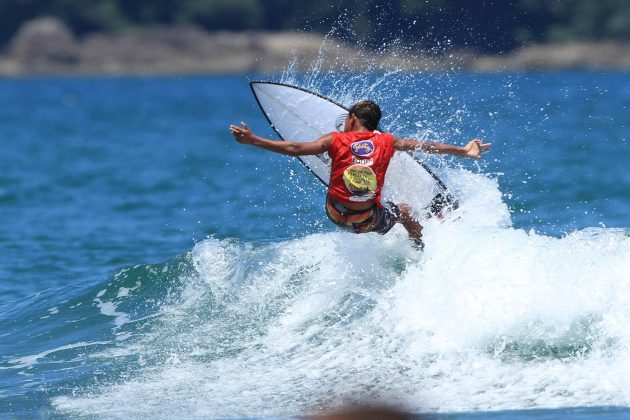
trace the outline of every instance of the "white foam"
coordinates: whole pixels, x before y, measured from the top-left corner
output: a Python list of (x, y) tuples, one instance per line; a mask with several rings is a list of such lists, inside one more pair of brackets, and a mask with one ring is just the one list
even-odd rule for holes
[(117, 298), (125, 297), (129, 297), (130, 293), (136, 290), (141, 286), (141, 282), (140, 281), (136, 281), (136, 285), (135, 286), (130, 288), (122, 287), (118, 290)]
[[(630, 257), (630, 239), (623, 230), (589, 229), (559, 239), (507, 227), (501, 211), (493, 218), (479, 219), (476, 212), (464, 205), (457, 220), (429, 223), (425, 229), (426, 249), (422, 255), (413, 249), (401, 228), (384, 237), (333, 232), (258, 247), (213, 239), (197, 244), (191, 255), (200, 277), (190, 280), (179, 301), (161, 311), (162, 328), (128, 345), (127, 350), (149, 356), (167, 347), (170, 356), (158, 366), (152, 365), (131, 379), (78, 396), (57, 397), (53, 402), (61, 412), (82, 415), (95, 413), (114, 418), (144, 415), (163, 417), (175, 411), (186, 418), (291, 415), (308, 412), (358, 397), (393, 400), (413, 411), (457, 411), (600, 405), (625, 405), (630, 403), (630, 332), (626, 329), (630, 321), (630, 277), (625, 265)], [(210, 301), (225, 305), (222, 319), (202, 317)], [(215, 341), (221, 331), (232, 340), (229, 344)], [(225, 346), (224, 353), (216, 352), (217, 346)]]
[(35, 364), (40, 360), (45, 358), (49, 355), (60, 351), (91, 346), (98, 345), (102, 345), (109, 344), (109, 342), (97, 341), (92, 342), (79, 342), (57, 347), (55, 348), (46, 350), (36, 354), (22, 357), (9, 360), (9, 363), (14, 364), (8, 368), (18, 368), (22, 369), (31, 366)]
[(129, 316), (126, 312), (118, 311), (118, 303), (110, 301), (105, 301), (95, 297), (94, 301), (102, 314), (114, 318), (113, 322), (116, 327), (119, 327), (130, 321), (129, 320)]

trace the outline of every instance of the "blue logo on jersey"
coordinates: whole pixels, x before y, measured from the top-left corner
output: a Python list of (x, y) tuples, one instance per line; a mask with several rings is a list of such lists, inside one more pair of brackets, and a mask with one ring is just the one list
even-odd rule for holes
[(375, 146), (371, 140), (365, 140), (352, 143), (350, 147), (353, 154), (357, 156), (366, 157), (370, 156), (375, 150)]

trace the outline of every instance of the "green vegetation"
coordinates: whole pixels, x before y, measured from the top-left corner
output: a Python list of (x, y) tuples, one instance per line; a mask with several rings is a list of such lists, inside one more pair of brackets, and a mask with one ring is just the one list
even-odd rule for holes
[(524, 43), (580, 39), (630, 39), (630, 0), (394, 0), (390, 1), (358, 0), (340, 0), (328, 2), (296, 0), (14, 0), (1, 0), (0, 5), (0, 45), (5, 45), (21, 25), (27, 20), (43, 16), (55, 16), (66, 22), (76, 34), (81, 35), (96, 31), (121, 31), (135, 26), (183, 23), (195, 23), (209, 30), (275, 30), (296, 29), (328, 32), (331, 28), (346, 24), (348, 37), (361, 38), (368, 46), (377, 47), (394, 38), (399, 38), (426, 48), (445, 43), (457, 47), (469, 47), (488, 52), (508, 51)]

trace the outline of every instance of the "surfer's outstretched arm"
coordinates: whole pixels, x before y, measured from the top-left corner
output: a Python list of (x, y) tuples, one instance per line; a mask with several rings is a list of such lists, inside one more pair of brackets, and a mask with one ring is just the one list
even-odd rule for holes
[(309, 155), (316, 155), (327, 151), (332, 139), (332, 133), (327, 134), (314, 141), (306, 142), (280, 141), (276, 141), (264, 138), (256, 135), (251, 131), (246, 123), (241, 122), (242, 126), (230, 125), (230, 130), (235, 139), (240, 143), (253, 145), (273, 152), (292, 156)]
[(395, 137), (394, 144), (395, 149), (401, 151), (420, 151), (433, 154), (449, 154), (462, 157), (466, 157), (478, 159), (482, 159), (481, 154), (485, 153), (491, 150), (491, 143), (484, 143), (479, 139), (473, 139), (464, 146), (457, 146), (435, 142), (427, 141), (419, 141)]

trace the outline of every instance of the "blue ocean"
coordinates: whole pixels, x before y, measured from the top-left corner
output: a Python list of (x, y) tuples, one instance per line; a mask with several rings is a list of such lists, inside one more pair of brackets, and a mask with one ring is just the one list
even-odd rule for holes
[[(564, 72), (507, 74), (374, 72), (360, 73), (313, 71), (301, 74), (288, 71), (281, 75), (92, 78), (88, 77), (0, 79), (0, 418), (290, 418), (359, 402), (386, 403), (427, 418), (629, 418), (630, 409), (630, 72)], [(296, 160), (234, 142), (227, 126), (245, 120), (257, 134), (275, 138), (251, 93), (248, 80), (267, 79), (300, 84), (347, 105), (369, 97), (383, 108), (382, 128), (403, 137), (463, 144), (476, 136), (494, 144), (482, 162), (442, 156), (416, 155), (437, 172), (461, 202), (456, 216), (425, 221), (425, 251), (418, 251), (399, 225), (386, 235), (342, 233), (328, 221), (323, 210), (325, 187)]]

